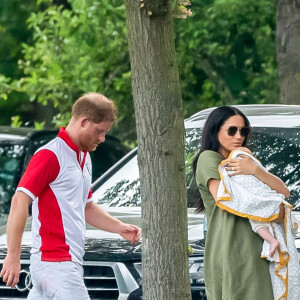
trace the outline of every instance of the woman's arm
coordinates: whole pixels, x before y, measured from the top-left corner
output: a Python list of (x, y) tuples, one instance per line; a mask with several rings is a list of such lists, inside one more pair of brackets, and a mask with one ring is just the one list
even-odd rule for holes
[[(220, 180), (212, 179), (211, 178), (208, 182), (208, 188), (213, 197), (216, 202), (217, 200), (217, 193), (220, 182)], [(285, 211), (282, 203), (280, 206), (279, 214), (278, 218), (274, 220), (274, 222), (279, 224), (283, 222), (285, 214)]]
[(291, 195), (287, 187), (281, 179), (274, 175), (266, 171), (254, 163), (252, 159), (248, 156), (244, 155), (240, 155), (241, 159), (232, 159), (228, 160), (227, 170), (232, 170), (234, 167), (234, 172), (230, 176), (241, 174), (248, 175), (252, 175), (256, 177), (264, 183), (268, 185), (270, 188), (283, 195), (287, 198)]
[(220, 180), (214, 179), (210, 179), (208, 182), (208, 188), (213, 197), (216, 202), (217, 200), (217, 193), (220, 182)]

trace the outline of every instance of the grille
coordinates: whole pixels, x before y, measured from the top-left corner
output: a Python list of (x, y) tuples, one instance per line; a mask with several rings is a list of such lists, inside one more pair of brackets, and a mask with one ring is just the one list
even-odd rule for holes
[(114, 270), (112, 266), (104, 265), (99, 266), (97, 263), (88, 262), (84, 264), (84, 278), (85, 284), (87, 288), (91, 299), (118, 300), (119, 295), (119, 291), (117, 281)]
[[(10, 287), (6, 287), (5, 283), (0, 278), (0, 299), (25, 299), (27, 296), (29, 292), (28, 290), (22, 291), (22, 292), (16, 289), (11, 289)], [(26, 271), (20, 274), (20, 282), (18, 285), (21, 289), (25, 288), (25, 279), (27, 274), (29, 274), (29, 261), (22, 261), (21, 264), (21, 270), (22, 270)], [(1, 261), (0, 267), (2, 270), (2, 263)]]
[[(96, 300), (96, 299), (103, 300), (121, 300), (126, 299), (129, 293), (138, 287), (137, 284), (125, 265), (121, 263), (103, 262), (84, 262), (84, 281), (91, 299)], [(9, 288), (11, 287), (6, 287), (4, 282), (0, 279), (0, 299), (26, 299), (29, 292), (26, 288), (25, 283), (26, 276), (29, 274), (29, 261), (21, 261), (21, 266), (20, 281), (18, 285), (19, 288), (25, 290), (21, 291), (14, 289)], [(2, 261), (0, 261), (0, 268), (2, 269)], [(26, 285), (29, 285), (28, 280)]]

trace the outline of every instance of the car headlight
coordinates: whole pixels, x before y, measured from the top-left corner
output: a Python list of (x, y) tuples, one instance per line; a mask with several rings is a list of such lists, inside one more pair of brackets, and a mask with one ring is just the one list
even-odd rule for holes
[[(189, 265), (190, 281), (192, 285), (204, 285), (203, 260), (204, 259), (198, 259), (194, 258), (189, 260)], [(140, 263), (134, 263), (134, 266), (137, 271), (142, 278), (142, 263), (138, 262)]]

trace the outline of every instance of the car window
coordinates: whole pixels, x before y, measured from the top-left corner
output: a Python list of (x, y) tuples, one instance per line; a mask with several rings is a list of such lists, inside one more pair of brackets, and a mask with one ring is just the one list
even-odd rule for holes
[(43, 145), (56, 136), (57, 131), (50, 131), (48, 132), (37, 132), (33, 135), (29, 141), (23, 138), (18, 138), (17, 134), (11, 136), (10, 141), (2, 140), (0, 143), (0, 213), (9, 213), (11, 199), (16, 189), (16, 187), (30, 159), (36, 150)]
[(93, 199), (99, 204), (103, 206), (119, 207), (120, 206), (140, 206), (140, 186), (139, 173), (137, 161), (137, 157), (136, 155), (125, 164), (98, 189), (93, 193)]
[[(269, 172), (281, 178), (289, 188), (291, 195), (288, 201), (293, 205), (296, 210), (300, 209), (300, 151), (299, 128), (257, 127), (253, 128), (249, 142), (249, 147), (255, 156)], [(187, 184), (188, 188), (187, 193), (188, 202), (189, 206), (193, 206), (195, 201), (194, 200), (195, 191), (197, 188), (192, 172), (191, 168), (188, 168), (197, 152), (199, 148), (199, 144), (197, 145), (196, 137), (200, 140), (201, 131), (188, 129), (187, 132), (186, 159), (187, 177)]]
[[(108, 169), (130, 151), (130, 149), (121, 143), (118, 139), (113, 136), (107, 135), (105, 143), (101, 143), (96, 149), (96, 150), (90, 153), (91, 158), (93, 166), (92, 171), (92, 181), (94, 181), (100, 176)], [(28, 165), (29, 161), (34, 153), (37, 149), (56, 137), (58, 133), (58, 130), (51, 131), (40, 131), (42, 132), (37, 131), (31, 139), (29, 144), (27, 148), (27, 153), (26, 160), (24, 163), (24, 169)]]
[(288, 201), (293, 205), (295, 209), (299, 209), (300, 201), (299, 197), (300, 195), (300, 151), (299, 128), (255, 128), (251, 138), (251, 145), (250, 147), (254, 154), (266, 168), (271, 173), (279, 177), (286, 183), (289, 188), (291, 195)]
[(8, 213), (11, 198), (15, 190), (16, 181), (18, 180), (18, 175), (22, 170), (22, 156), (24, 151), (24, 147), (22, 144), (18, 144), (2, 143), (0, 146), (0, 201), (1, 213)]
[[(300, 207), (299, 192), (300, 194), (300, 154), (299, 129), (295, 128), (265, 128), (259, 127), (253, 129), (250, 140), (249, 147), (253, 153), (262, 163), (268, 171), (280, 177), (289, 187), (291, 194), (289, 201), (296, 209)], [(131, 160), (124, 165), (99, 188), (94, 193), (94, 200), (99, 204), (106, 206), (140, 206), (140, 188), (139, 175), (136, 155)], [(191, 165), (194, 158), (200, 148), (202, 128), (188, 128), (186, 132), (185, 157), (187, 189), (188, 206), (193, 206), (195, 201), (194, 197), (197, 187), (193, 175)]]
[(31, 136), (30, 140), (26, 143), (26, 155), (24, 159), (23, 169), (23, 173), (24, 172), (32, 156), (33, 156), (37, 149), (41, 147), (57, 136), (58, 130), (53, 130), (55, 131), (48, 131), (50, 132), (43, 131), (39, 131), (35, 132), (35, 134)]
[(131, 149), (124, 145), (116, 138), (112, 136), (107, 135), (105, 142), (100, 144), (95, 151), (91, 152), (90, 153), (91, 158), (93, 166), (92, 171), (92, 181), (95, 181), (99, 177), (107, 170), (112, 166), (131, 150)]

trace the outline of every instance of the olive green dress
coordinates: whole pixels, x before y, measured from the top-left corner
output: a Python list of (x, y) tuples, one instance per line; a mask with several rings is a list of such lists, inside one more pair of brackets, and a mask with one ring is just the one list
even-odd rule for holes
[(207, 187), (208, 179), (215, 179), (220, 180), (218, 169), (218, 165), (225, 158), (218, 153), (213, 151), (204, 151), (199, 157), (197, 166), (196, 179), (204, 204), (206, 211), (208, 226), (208, 230), (205, 249), (204, 270), (207, 298), (209, 300), (273, 300), (273, 296), (271, 280), (269, 272), (267, 260), (260, 257), (263, 242), (262, 238), (252, 231), (249, 220), (226, 212), (217, 207), (214, 200)]

